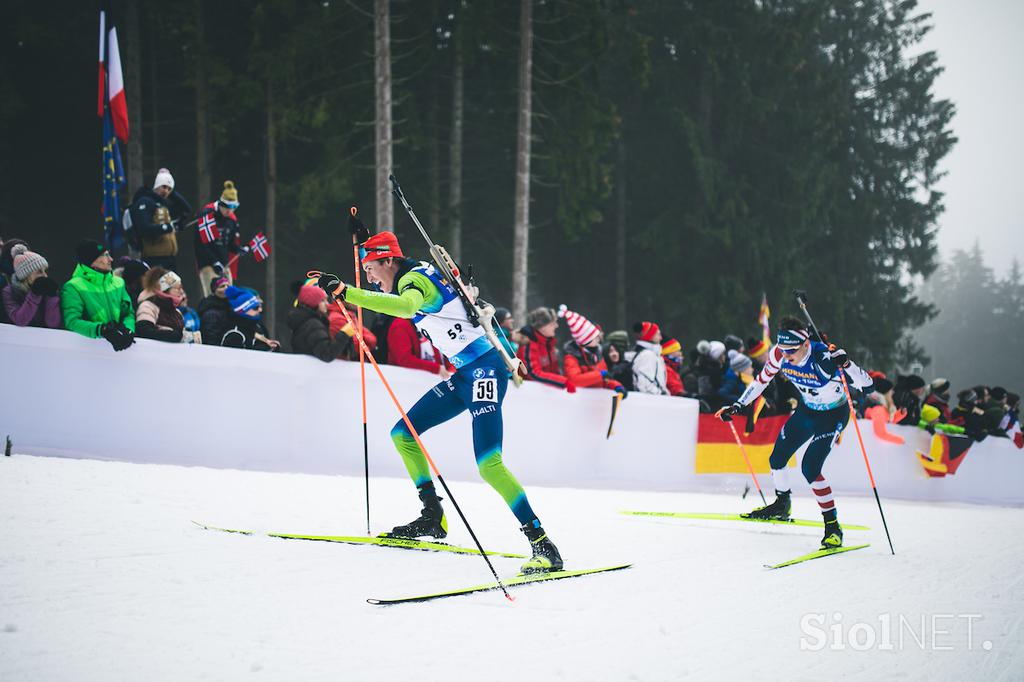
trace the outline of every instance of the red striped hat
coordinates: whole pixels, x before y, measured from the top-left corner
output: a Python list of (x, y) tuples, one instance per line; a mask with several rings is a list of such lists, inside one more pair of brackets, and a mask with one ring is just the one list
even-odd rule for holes
[(568, 310), (566, 304), (561, 304), (558, 309), (558, 316), (565, 319), (572, 337), (580, 347), (586, 347), (595, 343), (598, 339), (601, 333), (600, 329), (581, 314)]
[(648, 342), (652, 342), (653, 338), (660, 330), (659, 326), (655, 323), (646, 321), (639, 322), (634, 325), (634, 330), (638, 333), (640, 341)]

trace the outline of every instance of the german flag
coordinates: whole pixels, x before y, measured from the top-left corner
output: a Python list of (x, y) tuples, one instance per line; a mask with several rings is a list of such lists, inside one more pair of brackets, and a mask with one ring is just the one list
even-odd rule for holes
[(936, 433), (932, 439), (930, 450), (927, 454), (917, 451), (919, 460), (929, 477), (942, 477), (955, 474), (957, 469), (963, 461), (974, 440), (967, 437), (941, 433)]
[[(695, 473), (749, 473), (742, 455), (734, 439), (729, 424), (722, 421), (714, 414), (700, 414), (698, 424), (698, 439), (696, 451)], [(761, 417), (757, 420), (755, 429), (750, 433), (746, 433), (746, 415), (735, 415), (732, 422), (743, 444), (755, 473), (770, 473), (768, 460), (779, 433), (788, 416)]]

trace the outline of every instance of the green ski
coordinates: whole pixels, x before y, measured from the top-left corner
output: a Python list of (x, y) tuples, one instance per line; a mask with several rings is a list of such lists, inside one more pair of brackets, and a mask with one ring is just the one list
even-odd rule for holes
[(774, 565), (764, 564), (765, 568), (772, 569), (776, 569), (815, 559), (865, 548), (870, 546), (868, 543), (862, 545), (846, 546), (828, 549), (821, 549), (811, 553)]
[[(203, 529), (246, 535), (262, 535), (275, 538), (328, 542), (358, 545), (369, 545), (414, 550), (479, 555), (479, 550), (436, 541), (429, 541), (394, 538), (383, 536), (370, 537), (366, 536), (329, 536), (281, 533), (262, 533), (257, 531), (229, 529), (212, 526), (194, 521), (192, 522)], [(526, 555), (493, 551), (486, 551), (487, 555), (507, 558), (524, 559)]]
[[(624, 510), (619, 513), (627, 515), (677, 518), (707, 520), (738, 521), (758, 523), (763, 523), (794, 526), (806, 526), (822, 528), (824, 526), (823, 522), (803, 519), (790, 519), (785, 521), (776, 519), (760, 519), (748, 518), (738, 514), (710, 513), (668, 512), (633, 511)], [(842, 526), (843, 530), (859, 530), (863, 531), (870, 530), (869, 527), (844, 523)]]
[[(503, 580), (502, 583), (507, 587), (572, 578), (629, 568), (632, 564), (624, 564), (615, 566), (591, 569), (577, 570), (566, 570), (544, 573), (522, 574)], [(390, 599), (379, 599), (369, 598), (366, 602), (376, 605), (393, 605), (397, 604), (428, 601), (443, 598), (500, 589), (500, 585), (495, 582), (470, 587), (424, 595)]]

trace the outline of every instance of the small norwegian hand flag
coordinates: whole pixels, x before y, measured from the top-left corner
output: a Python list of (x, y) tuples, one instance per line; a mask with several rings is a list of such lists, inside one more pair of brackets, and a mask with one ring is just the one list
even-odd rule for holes
[(208, 244), (219, 240), (220, 236), (219, 229), (217, 225), (216, 220), (212, 212), (202, 215), (198, 227), (198, 232), (201, 243)]
[(253, 255), (256, 262), (261, 262), (269, 257), (271, 252), (271, 248), (267, 239), (262, 232), (257, 232), (248, 245)]

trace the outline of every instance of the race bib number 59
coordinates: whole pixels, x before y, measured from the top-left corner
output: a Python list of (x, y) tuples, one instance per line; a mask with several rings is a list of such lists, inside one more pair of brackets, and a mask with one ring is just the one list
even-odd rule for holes
[(473, 402), (497, 402), (497, 382), (496, 378), (483, 378), (474, 380), (473, 387)]

